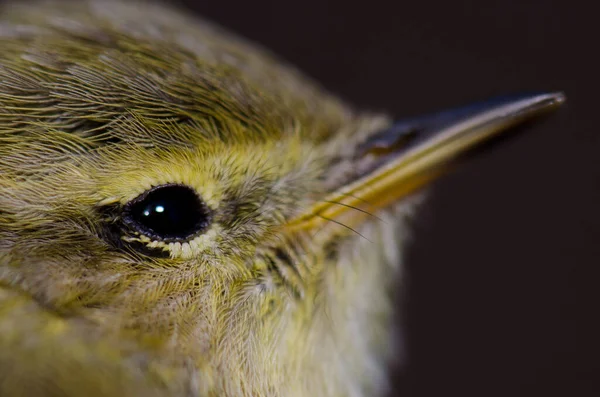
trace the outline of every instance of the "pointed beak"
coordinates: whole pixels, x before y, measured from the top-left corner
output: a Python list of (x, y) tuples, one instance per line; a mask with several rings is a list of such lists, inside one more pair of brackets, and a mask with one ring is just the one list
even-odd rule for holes
[(401, 200), (446, 172), (465, 154), (516, 126), (555, 109), (566, 100), (562, 93), (540, 93), (498, 98), (459, 108), (395, 123), (390, 128), (373, 134), (357, 148), (353, 162), (356, 177), (315, 205), (307, 212), (287, 225), (293, 229), (314, 229), (329, 220), (352, 227), (360, 223), (367, 215)]

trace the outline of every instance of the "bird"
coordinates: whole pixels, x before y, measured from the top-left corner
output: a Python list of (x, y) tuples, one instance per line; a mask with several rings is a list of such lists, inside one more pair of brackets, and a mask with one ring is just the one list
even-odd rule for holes
[(232, 34), (215, 24), (163, 3), (106, 0), (6, 2), (0, 13), (0, 396), (380, 396), (388, 390), (387, 366), (400, 343), (391, 320), (395, 309), (391, 297), (401, 278), (404, 248), (411, 238), (409, 222), (416, 214), (430, 183), (466, 161), (470, 153), (516, 126), (555, 109), (566, 99), (561, 92), (536, 92), (495, 98), (470, 105), (398, 121), (388, 114), (356, 109), (262, 47)]

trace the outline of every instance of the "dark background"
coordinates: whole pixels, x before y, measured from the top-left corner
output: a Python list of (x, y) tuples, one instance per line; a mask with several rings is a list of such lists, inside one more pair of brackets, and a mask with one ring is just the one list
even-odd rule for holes
[(511, 140), (485, 153), (436, 183), (415, 227), (416, 240), (408, 252), (409, 287), (407, 308), (408, 366), (395, 371), (393, 395), (412, 396), (458, 395), (463, 396), (600, 396), (597, 339), (598, 297), (593, 293), (598, 281), (600, 222), (600, 132), (597, 128), (600, 63), (595, 58), (598, 50), (597, 13), (581, 1), (341, 1), (189, 1), (180, 2), (243, 36), (263, 44), (353, 104), (373, 110), (385, 110), (398, 117), (416, 115), (500, 94), (533, 90), (563, 90), (569, 99), (564, 109)]

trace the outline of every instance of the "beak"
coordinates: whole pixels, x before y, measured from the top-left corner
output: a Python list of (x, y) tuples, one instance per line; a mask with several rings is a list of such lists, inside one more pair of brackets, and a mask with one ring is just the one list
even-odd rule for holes
[(557, 108), (566, 99), (562, 93), (541, 93), (499, 98), (447, 111), (395, 123), (390, 128), (372, 135), (356, 149), (352, 164), (355, 169), (354, 178), (314, 206), (307, 212), (287, 225), (293, 230), (320, 230), (329, 221), (350, 228), (357, 226), (372, 213), (399, 201), (432, 181), (449, 170), (458, 158), (505, 131)]

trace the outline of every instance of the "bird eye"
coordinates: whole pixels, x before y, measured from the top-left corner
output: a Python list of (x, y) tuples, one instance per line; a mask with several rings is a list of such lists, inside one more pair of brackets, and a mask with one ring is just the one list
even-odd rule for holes
[(140, 233), (155, 240), (168, 242), (183, 241), (195, 236), (207, 228), (210, 223), (211, 213), (207, 206), (193, 189), (183, 185), (172, 184), (155, 187), (145, 192), (127, 204), (124, 213), (124, 221)]

